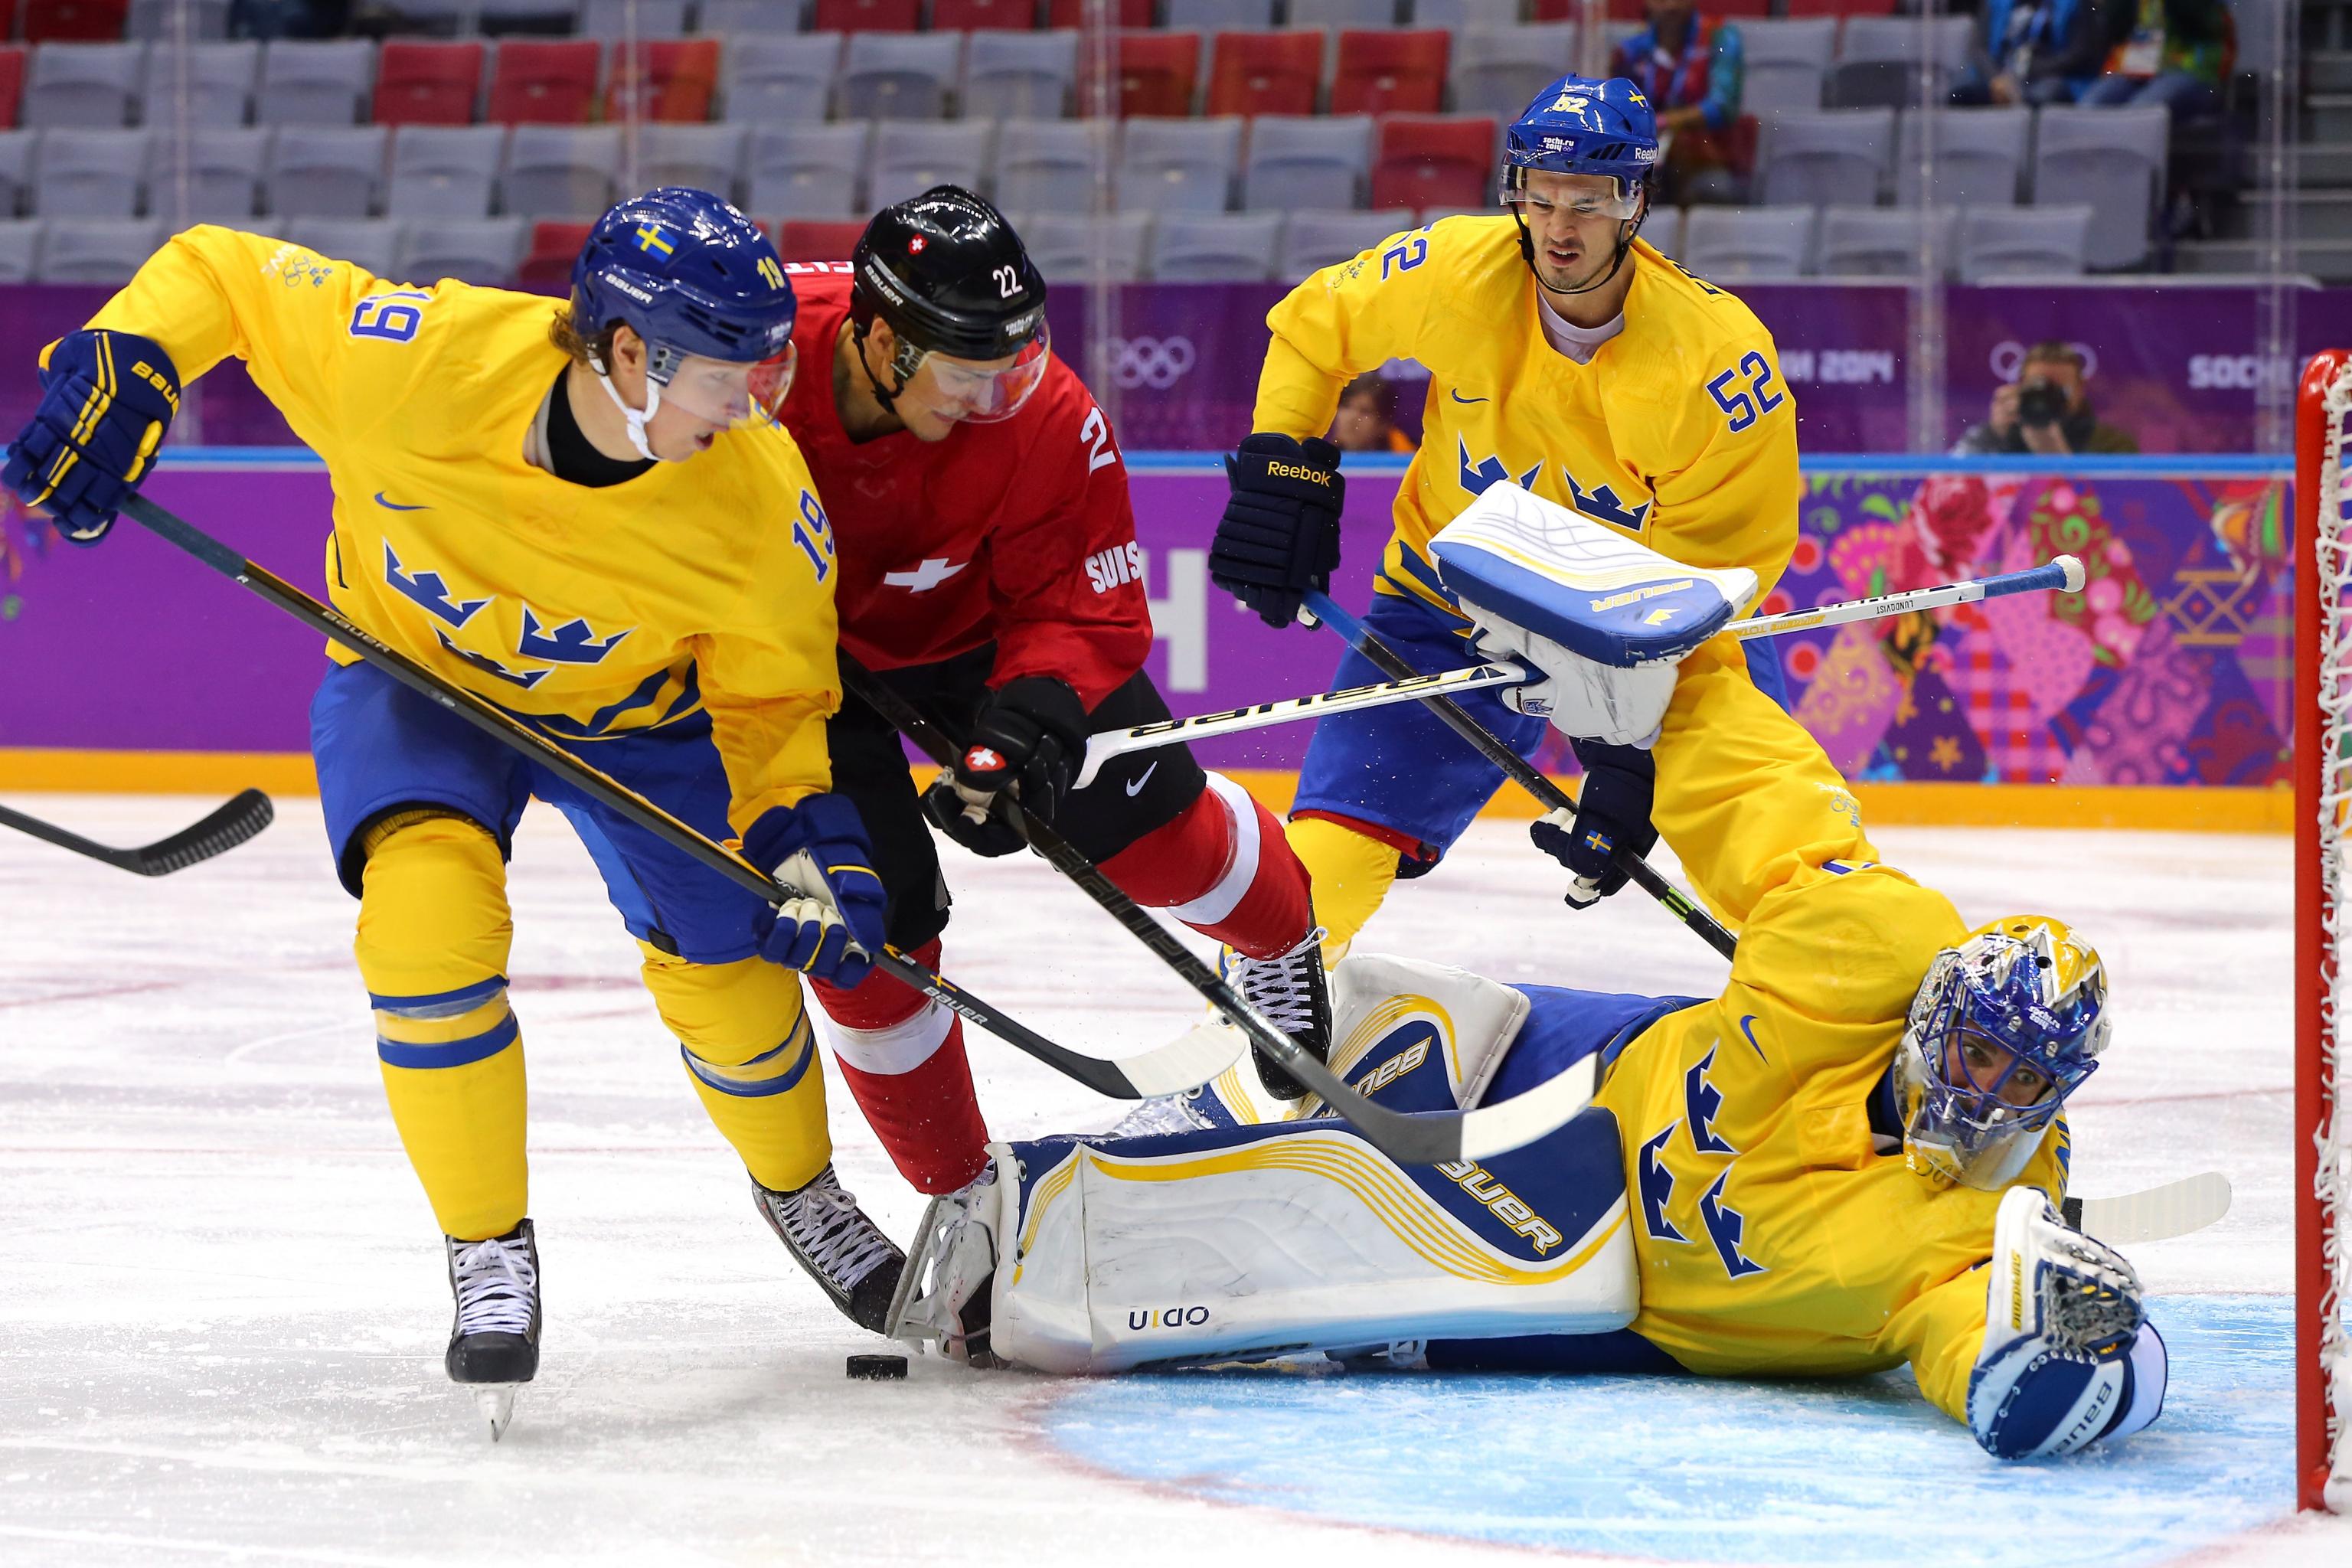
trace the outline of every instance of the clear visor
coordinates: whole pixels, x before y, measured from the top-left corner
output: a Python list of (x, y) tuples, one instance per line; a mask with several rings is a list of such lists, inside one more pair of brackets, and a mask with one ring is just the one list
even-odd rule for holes
[(1050, 331), (1041, 320), (1037, 334), (1017, 354), (1005, 361), (980, 362), (954, 359), (937, 353), (927, 353), (917, 367), (917, 377), (929, 376), (937, 413), (954, 421), (985, 424), (1003, 421), (1018, 413), (1043, 381), (1050, 355)]
[(683, 356), (660, 391), (662, 402), (700, 421), (725, 428), (747, 423), (777, 423), (796, 367), (796, 350), (789, 343), (782, 353), (760, 362), (731, 362), (697, 355)]
[(1638, 188), (1625, 182), (1612, 181), (1609, 191), (1583, 190), (1564, 194), (1553, 193), (1538, 194), (1516, 182), (1507, 181), (1502, 193), (1503, 205), (1519, 207), (1530, 224), (1550, 216), (1557, 208), (1579, 218), (1601, 218), (1622, 221), (1636, 217), (1642, 205)]

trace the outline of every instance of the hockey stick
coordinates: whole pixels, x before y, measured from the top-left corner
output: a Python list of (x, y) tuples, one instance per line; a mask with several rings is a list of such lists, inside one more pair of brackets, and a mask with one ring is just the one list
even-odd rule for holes
[(2085, 571), (2078, 559), (2063, 553), (2042, 566), (1937, 586), (1873, 596), (1832, 605), (1732, 621), (1720, 633), (1743, 640), (1882, 618), (2022, 593), (2052, 590), (2078, 593), (2085, 582)]
[[(1422, 699), (1439, 718), (1549, 810), (1575, 809), (1573, 798), (1483, 726), (1451, 698), (1442, 695)], [(1631, 850), (1621, 845), (1612, 856), (1612, 864), (1727, 961), (1735, 956), (1737, 940), (1720, 923)], [(1345, 638), (1375, 667), (1401, 680), (1418, 674), (1410, 662), (1380, 640), (1359, 619), (1336, 604), (1326, 593), (1310, 590), (1305, 596), (1306, 608)]]
[(2233, 1191), (2225, 1174), (2210, 1172), (2113, 1198), (2065, 1198), (2060, 1207), (2066, 1224), (2111, 1245), (2129, 1245), (2190, 1234), (2218, 1222), (2230, 1209)]
[(164, 876), (219, 855), (256, 837), (273, 821), (274, 808), (269, 797), (257, 789), (247, 789), (188, 828), (152, 844), (134, 848), (118, 850), (0, 805), (0, 825), (131, 873), (148, 877)]
[[(1512, 1099), (1468, 1111), (1404, 1113), (1379, 1105), (1349, 1087), (1322, 1062), (1277, 1028), (1065, 838), (1007, 794), (997, 799), (1015, 813), (1029, 846), (1076, 884), (1231, 1022), (1258, 1051), (1278, 1063), (1392, 1160), (1405, 1165), (1439, 1164), (1505, 1152), (1547, 1134), (1590, 1103), (1591, 1084), (1571, 1072)], [(942, 768), (953, 766), (958, 747), (905, 698), (844, 655), (845, 687), (876, 710)], [(1214, 1030), (1196, 1030), (1167, 1049)]]
[[(798, 896), (745, 860), (632, 790), (578, 759), (487, 700), (451, 683), (381, 641), (341, 615), (148, 500), (133, 494), (121, 510), (144, 527), (378, 668), (396, 680), (482, 731), (541, 765), (590, 797), (772, 904)], [(1215, 1076), (1231, 1061), (1231, 1049), (1186, 1037), (1151, 1053), (1118, 1062), (1075, 1053), (1055, 1044), (892, 948), (874, 956), (877, 968), (1027, 1053), (1108, 1098), (1144, 1099), (1182, 1090)]]
[(1129, 752), (1412, 700), (1524, 681), (1531, 673), (1518, 665), (1500, 661), (1436, 674), (1323, 692), (1238, 709), (1157, 721), (1123, 730), (1100, 732), (1088, 737), (1085, 761), (1073, 787), (1087, 787), (1110, 758)]

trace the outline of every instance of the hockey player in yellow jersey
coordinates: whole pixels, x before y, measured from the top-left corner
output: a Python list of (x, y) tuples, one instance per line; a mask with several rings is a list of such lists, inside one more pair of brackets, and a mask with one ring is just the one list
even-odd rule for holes
[[(1432, 671), (1468, 663), (1467, 629), (1428, 553), (1429, 538), (1492, 483), (1508, 479), (1693, 567), (1748, 567), (1768, 594), (1796, 545), (1799, 489), (1795, 412), (1769, 334), (1738, 299), (1687, 273), (1639, 237), (1658, 148), (1651, 106), (1630, 80), (1568, 78), (1540, 92), (1506, 135), (1503, 216), (1454, 217), (1409, 232), (1307, 279), (1276, 308), (1251, 434), (1227, 464), (1234, 491), (1209, 560), (1212, 577), (1274, 625), (1295, 619), (1305, 588), (1328, 586), (1343, 489), (1337, 451), (1321, 438), (1348, 381), (1393, 357), (1412, 357), (1430, 370), (1423, 443), (1402, 483), (1366, 625), (1393, 648)], [(1317, 728), (1294, 802), (1290, 837), (1312, 878), (1317, 911), (1336, 956), (1380, 904), (1394, 879), (1427, 871), (1502, 782), (1500, 772), (1417, 704), (1327, 718)], [(1654, 773), (1642, 749), (1578, 742), (1586, 774), (1578, 821), (1539, 826), (1538, 838), (1576, 861), (1570, 903), (1586, 904), (1623, 884), (1608, 861), (1616, 845), (1648, 849)], [(1485, 691), (1461, 700), (1512, 748), (1531, 753), (1543, 726)], [(1758, 731), (1723, 750), (1727, 761), (1797, 744), (1796, 729), (1759, 716)], [(1686, 670), (1747, 672), (1748, 656), (1727, 645), (1687, 662)], [(1339, 663), (1335, 688), (1385, 679), (1352, 651)], [(1778, 661), (1759, 646), (1756, 679), (1780, 697)]]
[(95, 542), (152, 463), (184, 384), (234, 354), (329, 469), (336, 496), (324, 573), (335, 604), (359, 625), (808, 892), (777, 911), (339, 648), (312, 704), (313, 747), (336, 873), (361, 902), (355, 952), (374, 1012), (377, 1054), (394, 1122), (443, 1232), (457, 1310), (446, 1365), (457, 1382), (511, 1386), (535, 1372), (540, 1330), (538, 1265), (526, 1194), (523, 1056), (505, 978), (511, 931), (502, 861), (532, 794), (563, 811), (602, 871), (697, 1095), (750, 1169), (760, 1210), (845, 1312), (877, 1327), (899, 1257), (832, 1176), (821, 1068), (802, 997), (802, 973), (854, 985), (881, 943), (882, 896), (856, 810), (829, 790), (825, 720), (838, 707), (830, 530), (798, 449), (772, 416), (790, 381), (794, 297), (772, 247), (755, 225), (708, 193), (668, 187), (617, 205), (593, 229), (564, 300), (462, 285), (402, 286), (279, 239), (203, 226), (174, 237), (89, 324), (43, 353), (44, 401), (10, 453), (5, 483), (79, 542)]
[[(1433, 964), (1358, 952), (1335, 969), (1334, 1069), (1395, 1110), (1504, 1102), (1566, 1072), (1594, 1075), (1592, 1105), (1529, 1146), (1476, 1163), (1400, 1168), (1329, 1114), (1255, 1125), (1233, 1084), (1151, 1107), (1165, 1132), (998, 1144), (996, 1183), (928, 1215), (908, 1271), (918, 1283), (901, 1331), (963, 1353), (1068, 1373), (1311, 1351), (1444, 1368), (1639, 1371), (1771, 1377), (1864, 1374), (1908, 1364), (1924, 1395), (2002, 1458), (2053, 1455), (2128, 1436), (2158, 1415), (2168, 1368), (2130, 1265), (2058, 1219), (2070, 1160), (2063, 1103), (2095, 1069), (2110, 1032), (2105, 973), (2095, 951), (2056, 919), (2013, 915), (1971, 928), (1948, 899), (1879, 861), (1844, 784), (1817, 747), (1757, 769), (1660, 802), (1661, 825), (1744, 928), (1729, 980), (1715, 997), (1649, 996), (1494, 982)], [(1674, 689), (1656, 744), (1662, 778), (1763, 717), (1771, 701), (1746, 681), (1684, 682)]]

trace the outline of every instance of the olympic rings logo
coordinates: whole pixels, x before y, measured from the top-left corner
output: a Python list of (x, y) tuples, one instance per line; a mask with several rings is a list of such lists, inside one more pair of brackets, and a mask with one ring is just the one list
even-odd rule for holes
[[(2026, 345), (2015, 340), (2005, 340), (1994, 345), (1990, 356), (1990, 366), (1998, 380), (2005, 384), (2019, 381), (2027, 351)], [(2088, 343), (2074, 342), (2066, 344), (2084, 359), (2083, 375), (2086, 382), (2097, 374), (2099, 360), (2096, 350)]]
[(1129, 389), (1146, 387), (1156, 390), (1168, 390), (1192, 370), (1196, 363), (1196, 349), (1190, 338), (1179, 335), (1162, 339), (1151, 337), (1113, 338), (1112, 345), (1116, 357), (1114, 376), (1118, 385)]

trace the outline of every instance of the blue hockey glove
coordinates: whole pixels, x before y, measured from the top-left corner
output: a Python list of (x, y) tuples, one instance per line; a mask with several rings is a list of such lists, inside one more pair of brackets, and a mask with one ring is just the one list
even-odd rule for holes
[(1225, 463), (1232, 494), (1216, 531), (1208, 563), (1211, 579), (1272, 626), (1286, 626), (1296, 619), (1304, 595), (1308, 589), (1327, 590), (1339, 557), (1339, 518), (1344, 494), (1338, 448), (1315, 437), (1302, 442), (1284, 435), (1260, 432), (1248, 436)]
[(1647, 750), (1578, 740), (1572, 745), (1586, 772), (1576, 811), (1555, 810), (1534, 824), (1529, 831), (1536, 845), (1574, 874), (1564, 901), (1579, 910), (1622, 889), (1629, 878), (1612, 861), (1620, 847), (1645, 856), (1659, 837), (1651, 819), (1655, 788), (1655, 761)]
[(954, 768), (941, 771), (923, 797), (925, 814), (948, 837), (979, 855), (992, 858), (1017, 852), (1028, 842), (1012, 814), (997, 806), (997, 795), (1008, 789), (1035, 816), (1049, 822), (1070, 786), (1085, 752), (1087, 720), (1085, 709), (1074, 688), (1052, 677), (1020, 677), (992, 693), (976, 721), (969, 742)]
[(178, 405), (181, 386), (175, 367), (160, 344), (144, 336), (106, 330), (83, 330), (54, 342), (40, 358), (43, 398), (12, 446), (0, 481), (24, 503), (47, 511), (64, 536), (81, 544), (94, 542), (109, 530), (121, 505), (149, 472)]
[(830, 793), (809, 795), (795, 806), (766, 812), (745, 837), (742, 853), (755, 865), (772, 868), (776, 879), (799, 895), (780, 906), (760, 948), (763, 958), (847, 990), (865, 979), (887, 941), (886, 892), (876, 870), (868, 837), (855, 805), (845, 796)]

